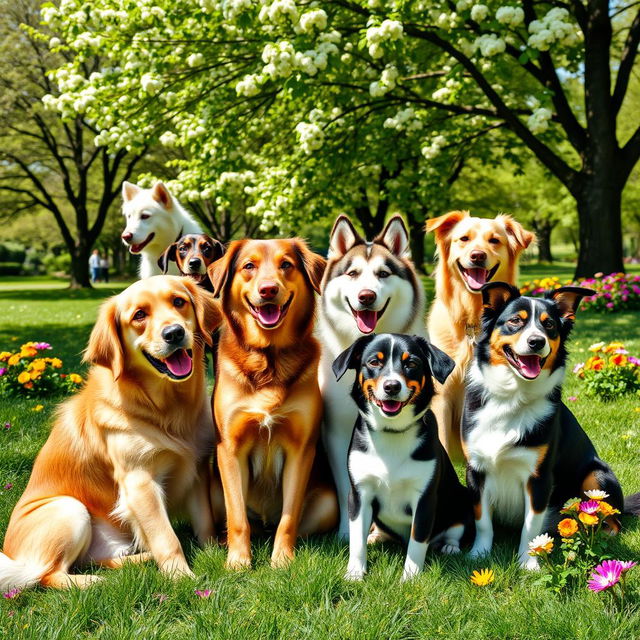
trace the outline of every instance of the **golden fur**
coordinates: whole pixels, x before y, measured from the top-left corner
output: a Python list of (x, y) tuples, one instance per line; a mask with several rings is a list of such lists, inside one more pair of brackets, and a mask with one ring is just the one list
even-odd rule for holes
[[(228, 542), (227, 567), (232, 568), (248, 567), (251, 563), (249, 518), (268, 524), (277, 524), (272, 560), (272, 566), (282, 566), (293, 558), (296, 536), (330, 530), (337, 521), (337, 503), (334, 490), (325, 480), (331, 476), (316, 454), (322, 408), (322, 403), (317, 381), (319, 346), (312, 334), (315, 305), (314, 291), (318, 291), (325, 265), (324, 259), (311, 252), (300, 239), (285, 240), (244, 240), (231, 243), (226, 255), (208, 268), (215, 291), (221, 298), (225, 320), (221, 332), (213, 407), (218, 440), (217, 459), (224, 492)], [(266, 328), (255, 311), (269, 304), (287, 312), (272, 326)]]
[(499, 215), (492, 219), (472, 218), (467, 211), (454, 211), (427, 221), (426, 230), (434, 232), (438, 253), (438, 262), (436, 270), (436, 295), (429, 312), (427, 325), (431, 342), (455, 360), (456, 367), (443, 386), (437, 385), (438, 394), (434, 398), (432, 406), (438, 422), (440, 439), (453, 460), (463, 458), (460, 442), (460, 424), (464, 394), (464, 382), (467, 366), (472, 357), (475, 339), (479, 331), (482, 311), (482, 298), (479, 291), (472, 291), (466, 282), (458, 265), (467, 266), (472, 264), (470, 257), (472, 252), (479, 251), (486, 255), (485, 264), (488, 270), (496, 269), (490, 280), (516, 284), (518, 275), (517, 268), (519, 254), (536, 238), (533, 233), (525, 230), (520, 224), (508, 215)]
[[(15, 587), (37, 583), (55, 587), (84, 586), (97, 579), (96, 575), (70, 575), (71, 566), (90, 562), (116, 568), (126, 559), (137, 561), (152, 557), (164, 573), (192, 575), (179, 542), (169, 522), (168, 509), (186, 506), (201, 544), (214, 537), (209, 491), (209, 456), (213, 448), (212, 421), (205, 385), (204, 346), (221, 320), (218, 305), (212, 296), (187, 279), (173, 276), (157, 276), (139, 281), (103, 304), (85, 352), (85, 360), (93, 364), (83, 389), (59, 408), (54, 427), (36, 460), (28, 485), (13, 511), (4, 542), (4, 556), (0, 558), (0, 585), (10, 582), (8, 573), (31, 575)], [(178, 345), (169, 345), (160, 333), (165, 327), (179, 325), (185, 329), (181, 348), (193, 350), (191, 375), (178, 381), (160, 373), (143, 354), (142, 350), (158, 358), (169, 358)], [(128, 555), (134, 548), (151, 553)]]

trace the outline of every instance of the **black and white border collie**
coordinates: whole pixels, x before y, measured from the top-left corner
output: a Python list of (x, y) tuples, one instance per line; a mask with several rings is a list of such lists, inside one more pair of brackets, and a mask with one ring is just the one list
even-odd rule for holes
[(357, 371), (351, 394), (357, 405), (359, 413), (352, 436), (348, 457), (348, 468), (351, 486), (348, 503), (350, 552), (346, 579), (361, 580), (366, 570), (366, 541), (372, 522), (389, 535), (409, 543), (402, 579), (410, 579), (422, 570), (428, 545), (432, 544), (446, 554), (459, 552), (461, 544), (470, 544), (473, 538), (473, 514), (470, 494), (459, 481), (448, 457), (438, 438), (437, 422), (429, 406), (434, 393), (432, 376), (442, 384), (454, 367), (454, 361), (422, 337), (394, 334), (370, 335), (360, 338), (334, 361), (333, 370), (339, 380), (349, 368)]
[[(590, 439), (560, 398), (567, 355), (566, 344), (581, 299), (595, 292), (579, 287), (562, 287), (548, 293), (545, 299), (521, 296), (518, 289), (505, 283), (498, 282), (485, 285), (482, 290), (484, 308), (482, 330), (468, 377), (462, 424), (462, 442), (467, 461), (467, 484), (473, 496), (477, 535), (471, 553), (474, 557), (491, 552), (493, 537), (493, 516), (509, 524), (522, 525), (519, 549), (519, 562), (526, 569), (537, 569), (537, 558), (528, 556), (528, 543), (539, 534), (554, 527), (565, 502), (572, 497), (583, 497), (586, 490), (602, 490), (609, 494), (608, 502), (618, 510), (623, 511), (623, 494), (619, 483), (609, 466), (599, 458)], [(619, 529), (619, 522), (612, 518), (608, 525), (614, 530)]]

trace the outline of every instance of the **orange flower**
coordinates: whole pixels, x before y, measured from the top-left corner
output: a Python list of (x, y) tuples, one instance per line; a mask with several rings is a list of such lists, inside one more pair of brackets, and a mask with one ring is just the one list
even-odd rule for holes
[(562, 538), (568, 538), (574, 535), (578, 530), (578, 524), (574, 519), (570, 518), (564, 518), (558, 525), (558, 531)]
[(30, 346), (24, 345), (21, 349), (20, 356), (23, 357), (33, 357), (37, 355), (38, 353), (37, 349), (34, 348)]
[(75, 384), (80, 384), (84, 381), (83, 380), (81, 376), (75, 373), (71, 373), (70, 375), (69, 373), (69, 379)]
[(617, 366), (625, 366), (627, 363), (627, 357), (623, 354), (613, 354), (615, 355), (611, 356), (609, 360), (612, 365)]
[(25, 384), (24, 383), (24, 387), (28, 389), (32, 389), (34, 385), (33, 386), (33, 382), (30, 381)]
[(24, 384), (30, 381), (31, 377), (29, 373), (25, 371), (24, 371), (19, 374), (17, 379), (20, 384)]
[(581, 512), (578, 517), (582, 523), (588, 526), (593, 526), (598, 524), (599, 520), (598, 516), (594, 514), (584, 513), (586, 512)]
[(605, 361), (601, 358), (597, 356), (591, 356), (586, 362), (584, 368), (587, 370), (591, 370), (598, 371), (603, 369), (605, 365)]
[(11, 356), (10, 356), (8, 360), (8, 364), (9, 366), (13, 366), (18, 364), (20, 360), (20, 354), (15, 354)]
[(35, 370), (30, 373), (31, 380), (36, 380), (40, 378), (42, 374), (42, 371), (38, 370)]
[(53, 368), (57, 368), (58, 369), (62, 367), (62, 361), (58, 358), (51, 358), (50, 361)]
[(40, 358), (41, 359), (36, 359), (31, 362), (28, 367), (29, 369), (42, 372), (46, 368), (46, 364), (47, 364), (45, 360)]
[(0, 352), (0, 361), (5, 361), (9, 359), (11, 357), (12, 353), (7, 351), (2, 351), (4, 352)]
[(620, 342), (611, 342), (601, 350), (605, 353), (610, 353), (615, 351), (618, 349), (622, 349), (624, 348), (624, 344)]
[(600, 501), (600, 512), (605, 518), (620, 513), (620, 511), (614, 508), (608, 503), (604, 501)]

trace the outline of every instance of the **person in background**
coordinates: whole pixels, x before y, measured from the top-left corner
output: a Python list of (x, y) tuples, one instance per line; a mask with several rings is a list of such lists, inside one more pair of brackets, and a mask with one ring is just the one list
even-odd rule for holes
[(109, 265), (110, 267), (108, 256), (105, 252), (103, 257), (100, 258), (100, 270), (101, 278), (103, 282), (109, 282)]
[(101, 262), (100, 255), (98, 249), (94, 249), (89, 259), (90, 274), (92, 283), (96, 283), (99, 279)]

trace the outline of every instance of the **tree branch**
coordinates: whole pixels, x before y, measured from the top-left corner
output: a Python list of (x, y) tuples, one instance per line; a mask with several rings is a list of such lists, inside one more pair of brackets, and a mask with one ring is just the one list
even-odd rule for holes
[(623, 102), (634, 65), (640, 43), (640, 10), (638, 10), (627, 35), (619, 66), (614, 88), (612, 99), (612, 107), (616, 115), (619, 111)]

